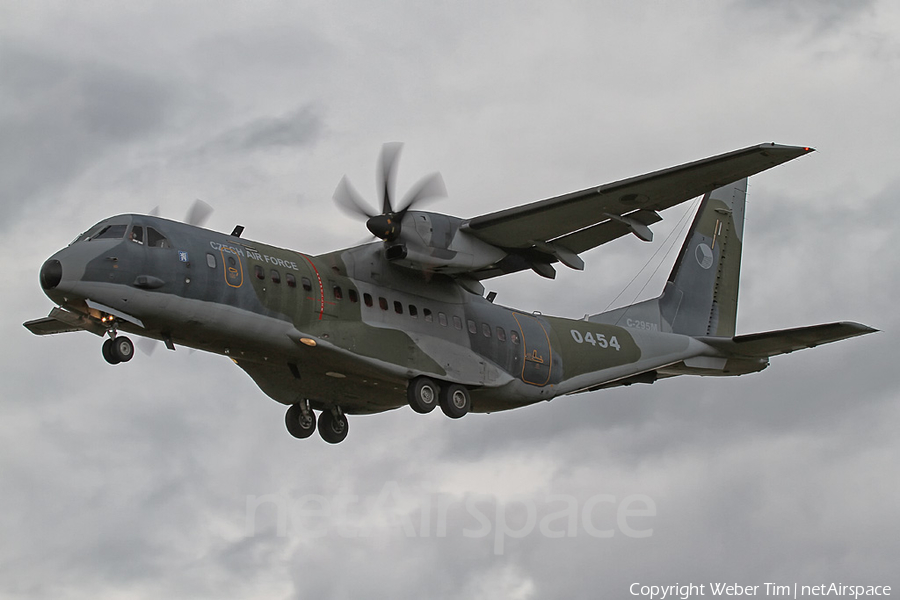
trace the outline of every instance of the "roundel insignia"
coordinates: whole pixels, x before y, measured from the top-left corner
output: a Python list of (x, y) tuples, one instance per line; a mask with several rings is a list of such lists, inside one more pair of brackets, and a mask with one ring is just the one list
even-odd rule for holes
[(698, 263), (703, 269), (709, 269), (713, 263), (713, 250), (705, 243), (701, 243), (696, 247), (695, 256)]

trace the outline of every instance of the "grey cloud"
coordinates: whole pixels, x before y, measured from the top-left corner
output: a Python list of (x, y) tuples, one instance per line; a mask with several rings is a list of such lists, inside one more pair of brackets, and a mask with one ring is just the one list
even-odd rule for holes
[(279, 117), (261, 117), (221, 133), (200, 148), (199, 153), (218, 152), (237, 153), (263, 150), (288, 149), (309, 146), (315, 142), (323, 130), (323, 120), (313, 108), (305, 106)]
[(130, 142), (152, 135), (162, 124), (173, 101), (173, 91), (162, 82), (135, 72), (90, 62), (78, 62), (65, 57), (34, 52), (5, 43), (0, 51), (0, 129), (0, 192), (3, 206), (15, 214), (23, 203), (34, 201), (48, 202), (45, 193), (63, 186), (108, 153)]
[(846, 1), (842, 0), (799, 0), (788, 2), (782, 2), (778, 0), (737, 0), (732, 5), (736, 19), (745, 16), (761, 19), (775, 31), (790, 32), (803, 31), (809, 29), (818, 32), (844, 28), (855, 24), (862, 15), (874, 13), (875, 0)]

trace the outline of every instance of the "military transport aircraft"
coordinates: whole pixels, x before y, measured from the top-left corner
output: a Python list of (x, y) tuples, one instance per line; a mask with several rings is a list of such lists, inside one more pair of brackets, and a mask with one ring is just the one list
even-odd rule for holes
[[(150, 215), (123, 214), (98, 222), (42, 264), (39, 284), (56, 305), (48, 316), (23, 324), (37, 335), (83, 330), (105, 337), (101, 354), (111, 364), (130, 361), (135, 347), (122, 331), (163, 341), (170, 350), (181, 345), (228, 356), (254, 380), (266, 395), (287, 406), (286, 428), (296, 438), (308, 438), (316, 428), (327, 443), (341, 442), (348, 433), (347, 415), (382, 412), (408, 404), (417, 413), (428, 413), (438, 405), (448, 417), (517, 408), (563, 395), (641, 383), (679, 375), (736, 376), (763, 370), (772, 356), (877, 331), (861, 324), (843, 322), (736, 336), (735, 331), (747, 177), (811, 152), (811, 148), (766, 143), (643, 175), (467, 219), (413, 209), (415, 205), (446, 192), (439, 174), (426, 177), (395, 205), (394, 180), (400, 144), (385, 144), (378, 169), (381, 212), (371, 210), (345, 178), (339, 185), (334, 198), (345, 210), (363, 215), (372, 234), (381, 240), (317, 256), (243, 239), (241, 226), (226, 234)], [(544, 277), (555, 277), (555, 263), (583, 270), (582, 252), (630, 234), (648, 242), (653, 239), (649, 226), (661, 220), (660, 211), (702, 195), (701, 204), (660, 297), (579, 319), (560, 318), (499, 306), (481, 283), (485, 279), (529, 269)]]

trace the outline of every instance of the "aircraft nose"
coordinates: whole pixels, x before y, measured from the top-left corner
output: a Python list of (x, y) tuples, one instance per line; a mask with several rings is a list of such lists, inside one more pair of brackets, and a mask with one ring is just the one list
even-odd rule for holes
[(62, 266), (59, 260), (54, 259), (50, 259), (43, 264), (40, 271), (40, 281), (41, 285), (44, 290), (52, 290), (61, 282), (62, 276)]

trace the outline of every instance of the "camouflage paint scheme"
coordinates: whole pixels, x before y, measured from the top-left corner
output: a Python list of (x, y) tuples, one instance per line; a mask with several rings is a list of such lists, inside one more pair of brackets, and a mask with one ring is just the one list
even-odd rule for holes
[[(552, 274), (552, 261), (579, 268), (579, 252), (631, 232), (646, 240), (647, 224), (660, 220), (646, 194), (626, 193), (617, 198), (623, 209), (590, 217), (599, 224), (571, 223), (560, 238), (562, 223), (576, 214), (558, 214), (618, 183), (467, 220), (410, 210), (402, 225), (420, 236), (422, 243), (406, 238), (403, 257), (390, 259), (382, 242), (372, 243), (316, 257), (153, 216), (132, 214), (115, 216), (98, 223), (46, 262), (40, 278), (46, 293), (58, 306), (48, 317), (24, 324), (37, 335), (84, 329), (101, 336), (113, 329), (165, 341), (169, 347), (186, 346), (228, 356), (252, 377), (266, 395), (288, 406), (307, 400), (312, 410), (338, 409), (346, 414), (373, 413), (406, 406), (409, 382), (423, 375), (440, 384), (462, 384), (471, 395), (471, 412), (492, 412), (520, 407), (557, 396), (685, 374), (731, 376), (763, 370), (770, 356), (875, 331), (851, 322), (735, 337), (746, 176), (811, 151), (792, 147), (759, 146), (747, 150), (782, 151), (777, 160), (743, 169), (744, 178), (724, 185), (717, 178), (733, 172), (706, 177), (706, 192), (663, 293), (658, 298), (577, 320), (533, 314), (495, 304), (484, 297), (479, 280), (530, 267), (542, 275)], [(663, 185), (677, 185), (686, 169), (674, 168), (652, 174)], [(543, 213), (548, 230), (545, 241), (516, 242), (533, 235)], [(627, 191), (645, 183), (646, 176), (625, 181)], [(686, 200), (696, 189), (688, 186), (670, 205)], [(103, 238), (106, 226), (118, 226), (119, 237)], [(504, 226), (509, 221), (521, 227), (524, 238)]]

